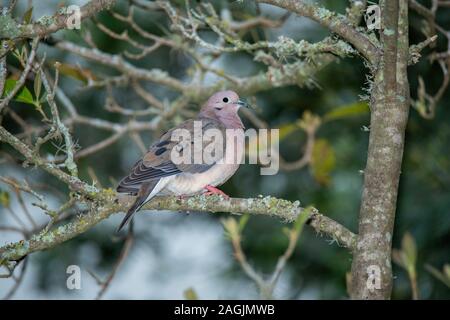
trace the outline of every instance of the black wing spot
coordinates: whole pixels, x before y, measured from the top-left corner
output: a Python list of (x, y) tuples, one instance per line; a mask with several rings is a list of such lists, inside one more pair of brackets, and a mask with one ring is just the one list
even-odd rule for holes
[(163, 141), (160, 142), (155, 146), (159, 148), (164, 146), (170, 143), (170, 141), (168, 140)]
[(160, 148), (155, 151), (155, 155), (158, 156), (162, 154), (167, 151), (167, 148), (163, 147), (161, 148)]

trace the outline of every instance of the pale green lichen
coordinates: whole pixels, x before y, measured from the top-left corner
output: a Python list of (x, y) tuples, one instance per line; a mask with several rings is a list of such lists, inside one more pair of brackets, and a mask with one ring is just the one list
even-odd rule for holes
[(333, 12), (322, 7), (318, 7), (316, 11), (316, 14), (320, 20), (326, 20), (332, 18), (334, 14)]
[(14, 38), (20, 36), (20, 28), (19, 26), (13, 18), (9, 15), (0, 15), (0, 37), (3, 38)]
[(59, 13), (57, 14), (65, 15), (71, 13), (69, 12), (67, 7), (62, 7), (60, 8), (59, 8), (57, 12)]
[(53, 232), (49, 232), (45, 234), (41, 236), (40, 235), (40, 240), (45, 243), (53, 243), (55, 240), (55, 236)]
[[(305, 57), (309, 59), (318, 53), (326, 53), (331, 52), (336, 55), (344, 57), (355, 54), (356, 50), (345, 41), (328, 38), (317, 43), (310, 43), (304, 40), (297, 42), (290, 38), (282, 36), (280, 36), (274, 46), (274, 50), (277, 57), (282, 58), (287, 58), (296, 55), (300, 57)], [(265, 58), (264, 53), (260, 53), (259, 55), (255, 56), (255, 60)]]
[(6, 251), (1, 254), (1, 261), (6, 260), (14, 260), (18, 258), (18, 257), (22, 257), (28, 254), (29, 247), (29, 241), (21, 240), (22, 241), (5, 246)]
[(275, 47), (275, 54), (279, 57), (287, 57), (295, 54), (298, 50), (297, 51), (297, 46), (303, 47), (302, 46), (301, 44), (303, 40), (298, 44), (292, 39), (284, 36), (280, 36), (278, 39), (277, 44)]
[[(299, 200), (294, 202), (269, 196), (251, 199), (225, 199), (219, 195), (208, 196), (200, 195), (184, 199), (180, 199), (176, 197), (159, 197), (147, 204), (145, 209), (155, 209), (201, 211), (239, 213), (245, 213), (261, 215), (275, 216), (287, 222), (291, 222), (296, 220), (299, 214), (306, 214), (310, 215), (309, 211), (302, 213)], [(89, 208), (88, 214), (79, 215), (71, 222), (57, 227), (50, 231), (44, 230), (38, 234), (32, 236), (29, 241), (24, 241), (5, 246), (1, 250), (0, 261), (16, 260), (32, 252), (47, 249), (76, 236), (82, 233), (102, 220), (116, 212), (123, 211), (129, 204), (119, 202), (114, 196), (118, 195), (111, 189), (105, 189), (100, 192), (99, 199), (94, 201)], [(331, 232), (326, 229), (331, 230), (324, 221), (318, 221), (322, 224), (322, 228), (327, 233), (337, 232), (337, 237), (343, 237), (347, 231), (339, 232), (339, 230)]]
[(56, 229), (55, 233), (60, 236), (66, 234), (70, 231), (71, 231), (72, 227), (71, 229), (72, 224), (67, 224), (65, 225), (60, 226)]
[(395, 33), (395, 31), (391, 29), (387, 28), (382, 32), (387, 36), (393, 36)]
[(396, 98), (397, 96), (397, 100), (399, 100), (401, 102), (405, 102), (406, 98), (402, 95), (397, 95)]
[(52, 16), (44, 15), (36, 21), (38, 23), (44, 26), (49, 26), (55, 23), (55, 18)]

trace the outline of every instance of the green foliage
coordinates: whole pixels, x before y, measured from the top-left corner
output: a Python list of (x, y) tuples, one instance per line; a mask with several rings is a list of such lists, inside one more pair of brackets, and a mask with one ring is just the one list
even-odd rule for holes
[(430, 265), (426, 265), (426, 269), (437, 279), (450, 288), (450, 264), (445, 264), (443, 267), (443, 268), (442, 272)]
[[(13, 100), (24, 103), (28, 104), (33, 105), (38, 112), (42, 115), (44, 119), (48, 119), (47, 118), (42, 108), (42, 103), (46, 100), (46, 96), (44, 95), (41, 96), (42, 85), (42, 81), (38, 72), (35, 76), (33, 87), (34, 87), (34, 97), (30, 90), (24, 85), (22, 87), (19, 91), (14, 97)], [(2, 96), (3, 97), (7, 96), (14, 89), (17, 84), (17, 80), (13, 79), (14, 78), (10, 78), (6, 80), (4, 90)]]
[(88, 69), (86, 69), (66, 63), (59, 63), (58, 67), (60, 74), (67, 76), (74, 79), (83, 82), (86, 86), (90, 80), (94, 80), (97, 79), (92, 72)]
[(286, 138), (291, 134), (297, 130), (301, 129), (300, 128), (297, 123), (287, 123), (289, 124), (285, 124), (279, 127), (279, 137), (280, 141), (284, 140)]
[(10, 194), (6, 191), (0, 190), (0, 205), (6, 208), (9, 208), (10, 204)]
[(189, 287), (183, 292), (183, 296), (184, 296), (186, 300), (199, 300), (197, 292), (191, 287)]
[(417, 250), (416, 246), (415, 241), (411, 234), (407, 232), (403, 237), (401, 249), (393, 249), (393, 259), (395, 263), (396, 263), (407, 271), (409, 275), (415, 277), (416, 275)]
[(30, 6), (29, 9), (26, 10), (23, 16), (22, 20), (24, 24), (28, 24), (30, 23), (32, 18), (33, 8), (34, 7)]
[(324, 139), (319, 139), (315, 141), (312, 153), (311, 162), (310, 168), (315, 179), (320, 183), (326, 185), (330, 184), (330, 175), (332, 171), (335, 167), (336, 162), (335, 153), (333, 149), (328, 140)]
[[(32, 94), (25, 85), (24, 85), (15, 96), (14, 99), (16, 101), (34, 105), (35, 103), (34, 99)], [(11, 78), (10, 78), (6, 80), (4, 90), (2, 96), (2, 97), (6, 97), (13, 90), (17, 83), (17, 80), (15, 80)]]
[(238, 223), (239, 231), (241, 232), (243, 231), (250, 217), (250, 215), (248, 214), (244, 214), (239, 220), (239, 225)]
[[(240, 223), (238, 223), (236, 219), (232, 217), (226, 217), (228, 218), (223, 218), (221, 221), (225, 231), (225, 235), (228, 239), (232, 239), (236, 237), (240, 237), (242, 230), (240, 227)], [(245, 226), (245, 223), (241, 224)]]
[(301, 233), (306, 222), (309, 218), (312, 210), (314, 208), (309, 206), (303, 210), (303, 214), (298, 217), (294, 223), (293, 230), (294, 230), (298, 233), (301, 234)]
[(300, 119), (297, 119), (295, 122), (282, 125), (279, 129), (279, 137), (280, 141), (286, 138), (291, 134), (295, 132), (300, 129), (307, 131), (311, 130), (314, 131), (319, 127), (321, 122), (321, 118), (314, 114), (309, 111), (305, 111)]
[(415, 241), (411, 234), (408, 232), (406, 232), (402, 239), (401, 249), (393, 249), (392, 254), (393, 261), (407, 271), (410, 280), (412, 292), (413, 299), (418, 299), (417, 276), (416, 266), (417, 260), (417, 249)]
[(369, 112), (369, 108), (367, 102), (356, 102), (350, 104), (341, 106), (333, 109), (325, 114), (323, 117), (323, 121), (329, 121), (342, 119), (347, 118), (353, 116), (357, 116), (368, 113)]
[(34, 80), (34, 93), (37, 101), (41, 101), (40, 100), (39, 96), (40, 97), (42, 86), (42, 82), (41, 78), (40, 73), (37, 73)]

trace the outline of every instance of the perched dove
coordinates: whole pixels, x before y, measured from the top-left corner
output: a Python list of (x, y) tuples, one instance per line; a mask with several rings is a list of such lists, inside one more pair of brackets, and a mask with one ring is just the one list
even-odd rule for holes
[[(157, 195), (166, 195), (189, 196), (202, 193), (226, 195), (216, 187), (226, 182), (237, 170), (241, 162), (244, 152), (244, 127), (238, 113), (238, 109), (242, 106), (248, 106), (234, 91), (220, 91), (211, 96), (201, 109), (197, 117), (186, 121), (163, 134), (160, 139), (151, 146), (146, 154), (133, 167), (130, 174), (121, 180), (117, 188), (117, 192), (124, 193), (137, 196), (120, 225), (118, 231), (122, 229), (136, 211)], [(206, 155), (205, 151), (215, 143), (215, 147), (220, 146), (209, 160), (204, 162)], [(206, 133), (220, 134), (222, 139), (211, 138), (207, 140)], [(190, 135), (191, 139), (179, 139), (186, 134)], [(199, 132), (195, 129), (200, 129), (200, 137), (196, 136)], [(189, 161), (179, 161), (183, 159)]]

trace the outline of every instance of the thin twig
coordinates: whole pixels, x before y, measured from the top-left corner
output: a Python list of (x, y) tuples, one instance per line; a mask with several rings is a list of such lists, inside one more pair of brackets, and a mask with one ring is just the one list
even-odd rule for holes
[(124, 243), (118, 258), (114, 264), (112, 270), (106, 279), (101, 285), (101, 288), (96, 297), (96, 300), (101, 300), (104, 295), (109, 287), (117, 272), (119, 268), (129, 254), (131, 247), (134, 241), (133, 230), (133, 223), (130, 223), (129, 226), (127, 235), (126, 235)]

